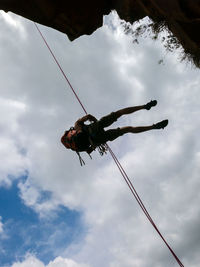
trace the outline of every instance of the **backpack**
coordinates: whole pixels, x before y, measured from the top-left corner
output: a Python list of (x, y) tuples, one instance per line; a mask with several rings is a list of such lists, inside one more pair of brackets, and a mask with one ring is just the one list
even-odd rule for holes
[(80, 132), (81, 131), (77, 131), (72, 127), (71, 126), (70, 130), (66, 131), (64, 135), (62, 136), (61, 141), (62, 143), (65, 147), (74, 151), (78, 151), (77, 137)]

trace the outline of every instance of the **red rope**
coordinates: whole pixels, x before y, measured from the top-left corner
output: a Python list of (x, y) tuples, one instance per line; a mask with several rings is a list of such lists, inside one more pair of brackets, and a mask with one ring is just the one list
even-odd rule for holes
[[(166, 240), (161, 233), (157, 227), (154, 222), (144, 205), (127, 174), (121, 164), (117, 158), (114, 153), (108, 145), (107, 146), (109, 151), (122, 176), (123, 177), (131, 192), (135, 198), (145, 215), (166, 245), (176, 260), (178, 264), (182, 267), (184, 267), (184, 266), (179, 259), (173, 250), (169, 245)], [(53, 57), (60, 70), (71, 89), (76, 98), (81, 106), (86, 115), (87, 113), (87, 112), (80, 99), (75, 91), (72, 86), (70, 82), (67, 77), (62, 68), (51, 49), (47, 42), (36, 23), (34, 21), (34, 24), (36, 28), (41, 36), (48, 49)]]
[(85, 113), (86, 115), (87, 113), (87, 112), (79, 98), (75, 91), (66, 75), (63, 70), (57, 59), (54, 54), (47, 42), (39, 28), (37, 24), (34, 21), (34, 24), (35, 26), (42, 38), (47, 47), (55, 61), (60, 70), (64, 77), (70, 87), (72, 91), (82, 108)]
[(132, 183), (129, 178), (124, 169), (117, 158), (114, 153), (110, 148), (108, 145), (108, 149), (111, 155), (117, 166), (123, 177), (129, 188), (139, 205), (150, 222), (157, 232), (168, 248), (178, 263), (181, 267), (185, 267), (184, 266), (179, 259), (175, 253), (169, 245), (166, 240), (161, 233), (155, 224), (153, 220), (148, 212), (145, 207), (142, 201)]

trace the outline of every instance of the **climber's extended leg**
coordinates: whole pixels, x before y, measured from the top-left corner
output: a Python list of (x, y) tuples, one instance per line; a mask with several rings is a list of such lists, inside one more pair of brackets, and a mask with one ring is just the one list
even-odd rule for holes
[(139, 133), (155, 129), (164, 129), (168, 124), (168, 120), (164, 120), (162, 121), (157, 123), (150, 126), (145, 126), (135, 127), (129, 126), (120, 128), (120, 130), (122, 134), (122, 135), (126, 133)]
[(157, 123), (150, 126), (142, 126), (136, 127), (128, 126), (120, 128), (114, 129), (112, 129), (105, 131), (104, 140), (105, 138), (104, 142), (111, 141), (112, 141), (121, 136), (128, 133), (139, 133), (155, 129), (163, 129), (167, 126), (168, 122), (168, 120), (164, 120), (162, 121)]
[(154, 126), (152, 125), (150, 126), (145, 126), (135, 127), (129, 126), (120, 128), (121, 132), (122, 135), (128, 133), (139, 133), (147, 131), (154, 129)]

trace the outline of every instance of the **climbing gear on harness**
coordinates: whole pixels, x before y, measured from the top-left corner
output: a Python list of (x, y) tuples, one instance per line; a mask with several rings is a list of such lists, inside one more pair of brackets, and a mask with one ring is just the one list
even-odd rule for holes
[(77, 150), (76, 152), (79, 158), (80, 164), (81, 166), (85, 165), (85, 163), (80, 154)]
[(106, 144), (102, 144), (97, 147), (98, 149), (98, 151), (102, 157), (104, 154), (107, 154), (108, 148)]

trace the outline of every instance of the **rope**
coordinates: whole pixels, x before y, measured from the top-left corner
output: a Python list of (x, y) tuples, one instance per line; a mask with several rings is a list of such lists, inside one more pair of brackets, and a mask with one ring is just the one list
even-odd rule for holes
[(63, 70), (57, 59), (54, 54), (47, 42), (45, 38), (39, 28), (37, 24), (34, 21), (34, 24), (36, 28), (43, 40), (51, 54), (56, 63), (59, 68), (61, 72), (68, 84), (76, 98), (85, 113), (86, 115), (87, 113), (87, 112), (85, 108), (79, 98), (75, 91), (66, 75)]
[(155, 224), (153, 220), (148, 212), (145, 207), (141, 199), (138, 194), (129, 178), (124, 169), (115, 155), (112, 150), (108, 147), (108, 149), (119, 170), (128, 186), (130, 190), (133, 195), (144, 213), (154, 228), (157, 232), (168, 248), (176, 260), (178, 264), (182, 267), (184, 267), (184, 266), (179, 259), (175, 253), (169, 245), (166, 240), (161, 233)]
[[(124, 179), (131, 192), (135, 198), (137, 202), (148, 219), (152, 225), (172, 254), (179, 265), (179, 266), (184, 267), (184, 266), (177, 256), (173, 250), (169, 245), (166, 240), (161, 233), (154, 222), (144, 205), (127, 174), (119, 161), (114, 153), (108, 145), (106, 143), (107, 149), (110, 153), (122, 176)], [(34, 24), (37, 30), (41, 36), (48, 49), (53, 57), (60, 70), (71, 89), (77, 100), (81, 106), (86, 115), (87, 114), (88, 114), (80, 99), (69, 81), (61, 66), (56, 58), (54, 54), (43, 35), (40, 30), (37, 24), (34, 21)]]

